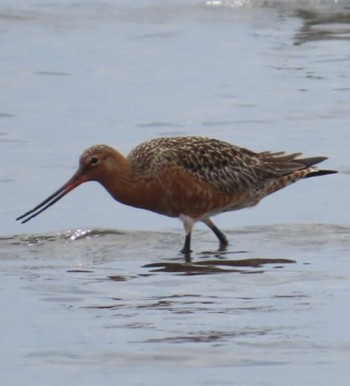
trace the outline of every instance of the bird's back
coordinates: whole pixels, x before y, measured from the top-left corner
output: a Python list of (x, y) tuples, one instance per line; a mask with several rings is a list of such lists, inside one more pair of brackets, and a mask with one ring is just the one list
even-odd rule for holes
[(230, 195), (238, 192), (262, 189), (266, 186), (270, 187), (274, 183), (283, 177), (305, 169), (305, 173), (298, 173), (294, 176), (306, 177), (307, 171), (311, 173), (313, 165), (326, 159), (325, 157), (317, 157), (306, 159), (296, 159), (301, 153), (287, 154), (283, 152), (267, 152), (256, 153), (247, 149), (233, 145), (229, 143), (214, 139), (202, 137), (190, 136), (192, 137), (179, 137), (159, 138), (144, 142), (138, 146), (129, 154), (128, 159), (135, 176), (154, 176), (165, 169), (180, 168), (185, 172), (191, 174), (208, 183), (216, 186), (222, 193)]

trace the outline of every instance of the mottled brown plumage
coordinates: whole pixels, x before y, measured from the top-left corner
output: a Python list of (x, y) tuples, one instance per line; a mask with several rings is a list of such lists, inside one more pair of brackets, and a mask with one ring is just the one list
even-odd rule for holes
[(105, 145), (96, 145), (89, 148), (82, 154), (78, 171), (66, 184), (36, 207), (17, 219), (26, 222), (53, 204), (74, 188), (84, 182), (93, 180), (101, 183), (115, 199), (128, 205), (149, 210), (172, 217), (178, 217), (183, 221), (186, 233), (186, 237), (183, 252), (189, 255), (191, 231), (195, 222), (202, 221), (213, 231), (220, 241), (221, 246), (227, 246), (227, 238), (210, 220), (211, 216), (227, 211), (236, 210), (256, 205), (262, 198), (302, 178), (334, 173), (332, 170), (317, 170), (314, 165), (325, 160), (327, 157), (298, 158), (302, 153), (289, 154), (268, 151), (257, 153), (219, 140), (201, 137), (175, 137), (171, 138), (159, 138), (147, 141), (138, 146), (125, 158), (117, 150)]

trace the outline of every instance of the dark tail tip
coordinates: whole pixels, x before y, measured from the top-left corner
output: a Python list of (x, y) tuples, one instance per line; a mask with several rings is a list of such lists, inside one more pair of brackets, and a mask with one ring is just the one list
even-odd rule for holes
[(337, 171), (331, 170), (316, 170), (318, 171), (313, 171), (306, 175), (304, 178), (307, 178), (312, 177), (325, 175), (338, 173)]
[(320, 156), (318, 157), (314, 157), (299, 159), (295, 159), (294, 162), (301, 164), (305, 167), (310, 167), (317, 164), (322, 162), (328, 159), (327, 157)]

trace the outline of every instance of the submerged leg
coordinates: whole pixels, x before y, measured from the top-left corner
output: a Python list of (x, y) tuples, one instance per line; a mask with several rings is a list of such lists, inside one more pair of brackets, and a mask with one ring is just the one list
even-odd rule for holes
[(186, 234), (184, 245), (181, 251), (185, 256), (186, 263), (191, 261), (190, 255), (191, 253), (192, 252), (190, 248), (191, 240), (191, 234), (193, 226), (195, 222), (196, 221), (192, 218), (188, 216), (184, 215), (180, 215), (180, 219), (182, 220), (185, 230)]
[(209, 219), (202, 220), (202, 222), (206, 224), (213, 232), (216, 235), (220, 242), (220, 247), (225, 247), (228, 245), (228, 241), (225, 235), (220, 229), (216, 227), (214, 223), (208, 218)]
[(181, 253), (185, 254), (186, 255), (190, 254), (192, 252), (190, 248), (191, 238), (191, 233), (187, 234), (186, 235), (184, 245), (182, 249), (181, 248)]

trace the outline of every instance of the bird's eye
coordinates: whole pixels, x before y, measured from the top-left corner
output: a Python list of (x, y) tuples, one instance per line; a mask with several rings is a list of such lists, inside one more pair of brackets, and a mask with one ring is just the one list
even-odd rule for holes
[(92, 166), (96, 165), (99, 161), (99, 158), (95, 157), (92, 157), (90, 160), (90, 165)]

